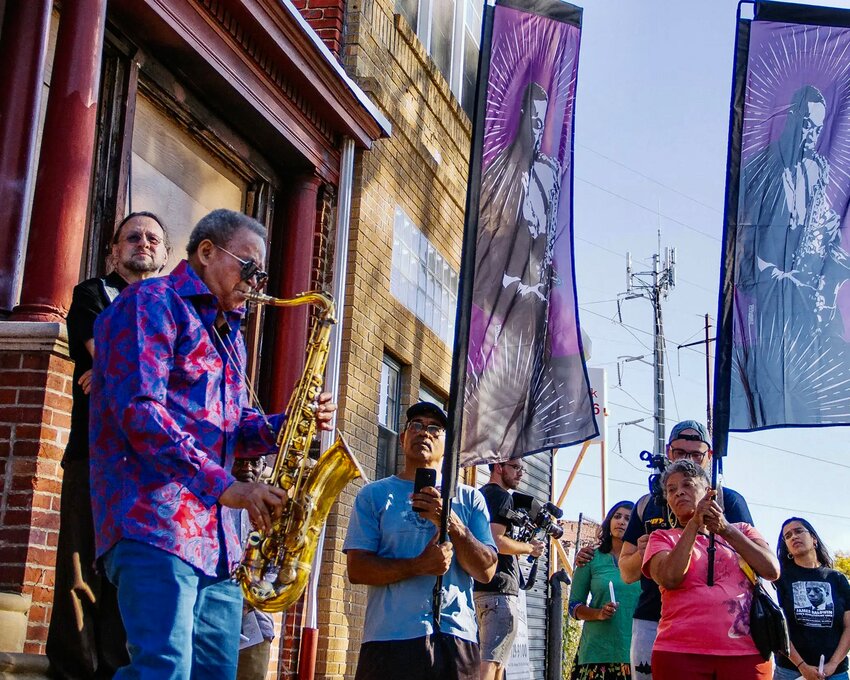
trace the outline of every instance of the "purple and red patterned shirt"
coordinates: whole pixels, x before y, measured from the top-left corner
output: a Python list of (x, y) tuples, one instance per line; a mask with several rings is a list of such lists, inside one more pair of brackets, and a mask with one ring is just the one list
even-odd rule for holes
[(97, 320), (90, 417), (90, 477), (98, 558), (121, 539), (138, 540), (176, 555), (209, 576), (215, 576), (220, 555), (220, 536), (224, 534), (228, 566), (242, 556), (238, 535), (239, 511), (221, 507), (216, 500), (234, 480), (229, 471), (236, 457), (251, 457), (273, 452), (282, 415), (269, 417), (269, 423), (256, 410), (249, 408), (244, 379), (245, 347), (239, 328), (244, 309), (226, 313), (222, 338), (214, 327), (219, 302), (184, 259), (167, 277), (151, 279), (129, 286)]

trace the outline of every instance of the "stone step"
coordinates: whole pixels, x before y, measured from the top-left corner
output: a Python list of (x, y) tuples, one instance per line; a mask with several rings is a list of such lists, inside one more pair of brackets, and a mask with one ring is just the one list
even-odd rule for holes
[(0, 652), (0, 680), (50, 680), (48, 657), (43, 655)]

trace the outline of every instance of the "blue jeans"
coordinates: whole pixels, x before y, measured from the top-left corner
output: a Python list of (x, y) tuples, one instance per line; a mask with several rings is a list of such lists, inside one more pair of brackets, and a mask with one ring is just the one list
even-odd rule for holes
[[(776, 666), (774, 672), (773, 680), (797, 680), (800, 676), (799, 672)], [(848, 680), (848, 673), (846, 672), (836, 674), (829, 676), (829, 680)]]
[(144, 543), (125, 539), (118, 542), (103, 558), (108, 578), (117, 587), (119, 607), (127, 633), (127, 643), (131, 662), (116, 673), (114, 680), (233, 680), (236, 676), (242, 604), (242, 594), (239, 586), (225, 575), (209, 577), (174, 555)]

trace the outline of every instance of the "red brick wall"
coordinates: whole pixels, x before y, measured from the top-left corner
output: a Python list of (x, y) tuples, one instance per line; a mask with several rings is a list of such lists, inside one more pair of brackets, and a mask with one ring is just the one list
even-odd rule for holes
[(332, 53), (339, 57), (342, 41), (345, 6), (344, 0), (294, 0), (294, 4)]
[(49, 352), (28, 352), (2, 351), (0, 357), (0, 485), (0, 590), (32, 594), (26, 652), (43, 654), (52, 603), (56, 544), (58, 539), (61, 480), (61, 459), (67, 439), (70, 423), (72, 362)]

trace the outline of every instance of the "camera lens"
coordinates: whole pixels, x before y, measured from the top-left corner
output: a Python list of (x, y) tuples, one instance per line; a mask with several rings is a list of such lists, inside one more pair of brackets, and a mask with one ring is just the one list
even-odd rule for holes
[(562, 537), (564, 532), (562, 527), (556, 524), (551, 524), (547, 529), (547, 533), (553, 538), (557, 540)]

